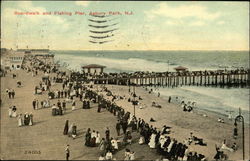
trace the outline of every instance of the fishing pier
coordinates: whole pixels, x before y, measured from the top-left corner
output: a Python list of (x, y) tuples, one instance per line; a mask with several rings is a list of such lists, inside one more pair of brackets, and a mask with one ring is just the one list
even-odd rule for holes
[(205, 71), (189, 71), (179, 72), (181, 71), (173, 72), (146, 72), (124, 73), (111, 73), (107, 74), (103, 73), (102, 75), (94, 76), (88, 79), (92, 81), (96, 84), (105, 84), (124, 85), (128, 85), (151, 86), (155, 86), (176, 87), (185, 85), (202, 86), (217, 86), (222, 87), (226, 86), (231, 87), (246, 87), (250, 85), (249, 76), (249, 69), (238, 69), (236, 70), (227, 70)]

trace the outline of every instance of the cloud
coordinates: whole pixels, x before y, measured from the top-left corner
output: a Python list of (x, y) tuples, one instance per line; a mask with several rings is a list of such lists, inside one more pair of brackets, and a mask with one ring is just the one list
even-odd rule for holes
[(145, 12), (147, 16), (151, 16), (151, 18), (157, 16), (162, 16), (170, 18), (179, 19), (192, 17), (194, 18), (206, 20), (213, 20), (218, 18), (219, 16), (220, 18), (221, 13), (217, 12), (209, 13), (207, 10), (204, 6), (191, 4), (192, 5), (183, 5), (176, 7), (169, 6), (168, 4), (164, 3), (159, 3), (161, 4), (157, 4), (156, 7), (149, 11), (147, 11)]
[(181, 20), (168, 20), (164, 23), (167, 25), (172, 25), (170, 26), (178, 25), (182, 25), (185, 23)]
[(218, 25), (222, 25), (225, 24), (225, 21), (218, 21), (217, 23)]
[(90, 2), (88, 1), (76, 1), (75, 4), (81, 6), (87, 7), (88, 6)]
[(205, 25), (205, 22), (201, 21), (196, 21), (189, 24), (191, 26), (201, 26)]

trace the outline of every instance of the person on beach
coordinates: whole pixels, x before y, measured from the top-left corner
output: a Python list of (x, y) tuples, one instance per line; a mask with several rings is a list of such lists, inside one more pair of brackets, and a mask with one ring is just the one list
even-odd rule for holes
[(103, 154), (101, 154), (98, 160), (105, 160), (105, 155)]
[(130, 160), (135, 160), (135, 152), (133, 151), (131, 151), (130, 156)]
[(57, 105), (59, 107), (61, 107), (61, 103), (60, 100), (58, 100)]
[(222, 143), (220, 150), (227, 150), (231, 152), (235, 151), (234, 150), (226, 145), (226, 139), (224, 139), (224, 141)]
[(11, 96), (14, 100), (15, 94), (15, 92), (13, 88), (11, 92)]
[(39, 102), (36, 98), (36, 109), (39, 109)]
[(67, 101), (63, 100), (62, 105), (64, 112), (66, 111), (66, 102)]
[(106, 155), (105, 159), (106, 157), (106, 160), (112, 160), (113, 156), (111, 152), (109, 151), (107, 151)]
[(73, 100), (72, 105), (72, 111), (76, 110), (75, 109), (76, 104), (75, 100)]
[(10, 118), (11, 116), (12, 118), (12, 110), (13, 112), (12, 107), (9, 107), (8, 113)]
[(171, 96), (169, 96), (168, 103), (171, 103)]
[(124, 160), (130, 160), (130, 150), (129, 149), (125, 149), (125, 156)]
[(85, 146), (90, 146), (91, 138), (91, 130), (89, 127), (85, 135)]
[(121, 126), (119, 119), (118, 122), (117, 121), (116, 126), (117, 136), (120, 136), (120, 132)]
[(107, 127), (105, 132), (106, 138), (106, 140), (109, 140), (110, 135), (110, 131), (108, 127)]
[(99, 145), (99, 148), (102, 153), (104, 153), (104, 152), (106, 148), (106, 142), (104, 138), (103, 137)]
[(67, 120), (66, 120), (63, 134), (66, 135), (68, 134), (69, 125), (69, 121)]
[(66, 156), (66, 160), (68, 161), (70, 156), (70, 154), (69, 145), (67, 145), (65, 149)]
[(19, 114), (18, 119), (18, 125), (19, 127), (23, 126), (22, 114)]
[(73, 122), (72, 131), (72, 138), (75, 139), (77, 135), (77, 127)]
[(12, 117), (17, 117), (17, 110), (16, 106), (13, 106), (12, 109)]
[(12, 93), (11, 94), (11, 89), (9, 89), (8, 92), (9, 99), (11, 99)]
[(117, 139), (115, 139), (111, 138), (111, 144), (114, 150), (114, 152), (118, 151), (118, 144)]
[(29, 115), (30, 119), (29, 120), (29, 126), (32, 126), (33, 124), (33, 114), (31, 112)]
[(214, 159), (217, 161), (221, 159), (223, 154), (223, 151), (219, 150), (221, 149), (215, 145), (216, 151), (216, 155), (215, 153)]
[(101, 137), (99, 132), (97, 130), (96, 135), (96, 145), (99, 145), (101, 141)]
[(69, 127), (68, 132), (68, 137), (72, 136), (73, 126), (73, 125), (72, 123)]
[(152, 134), (150, 138), (150, 142), (148, 144), (150, 148), (155, 148), (156, 144), (155, 142), (156, 134), (157, 133), (152, 133)]
[(36, 108), (36, 102), (35, 98), (32, 102), (33, 109), (35, 110)]
[(26, 112), (24, 116), (24, 125), (27, 125), (25, 126), (29, 125), (30, 117), (27, 112)]

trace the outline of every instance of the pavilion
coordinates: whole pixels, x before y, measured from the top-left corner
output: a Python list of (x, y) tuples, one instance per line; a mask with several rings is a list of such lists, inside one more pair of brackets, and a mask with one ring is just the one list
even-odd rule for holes
[(94, 64), (88, 64), (90, 65), (82, 66), (83, 71), (86, 73), (97, 75), (101, 74), (102, 72), (103, 74), (103, 71), (105, 67), (105, 66)]

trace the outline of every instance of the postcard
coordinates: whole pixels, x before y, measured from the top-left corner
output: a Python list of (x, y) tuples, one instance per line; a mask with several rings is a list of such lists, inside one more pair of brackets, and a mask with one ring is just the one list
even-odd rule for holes
[(0, 138), (1, 146), (0, 159), (5, 160), (153, 160), (162, 161), (183, 160), (187, 161), (196, 160), (249, 160), (249, 30), (249, 2), (237, 2), (225, 1), (215, 2), (183, 1), (46, 1), (1, 1), (1, 68), (0, 72), (1, 80), (1, 134)]

